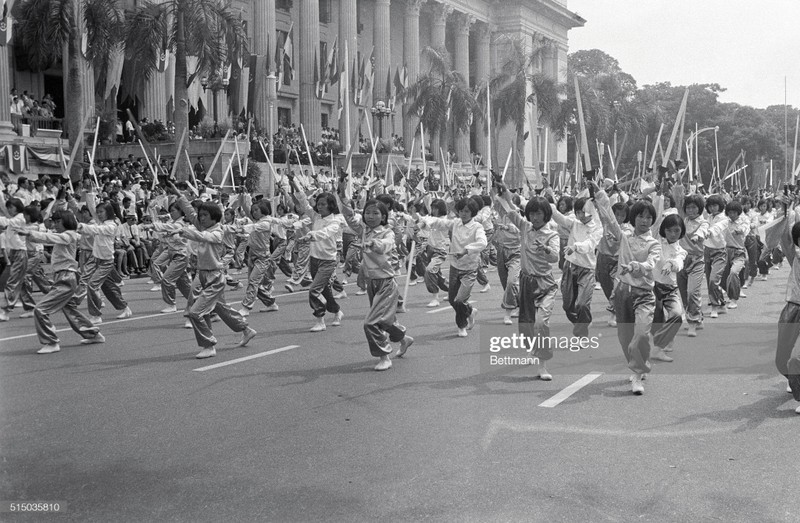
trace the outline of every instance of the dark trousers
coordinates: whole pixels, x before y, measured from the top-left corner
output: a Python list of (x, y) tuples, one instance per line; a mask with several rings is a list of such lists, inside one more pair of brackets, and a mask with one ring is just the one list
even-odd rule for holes
[(573, 325), (573, 336), (588, 337), (589, 325), (592, 321), (591, 302), (595, 281), (593, 270), (575, 265), (568, 261), (564, 265), (561, 283), (561, 289), (563, 300), (563, 308), (569, 320)]

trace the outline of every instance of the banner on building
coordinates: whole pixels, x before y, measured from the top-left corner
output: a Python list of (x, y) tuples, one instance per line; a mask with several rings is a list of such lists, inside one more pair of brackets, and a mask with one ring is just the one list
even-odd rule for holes
[(5, 146), (7, 147), (6, 154), (9, 170), (15, 174), (20, 174), (26, 172), (28, 169), (27, 154), (27, 150), (25, 145), (13, 144)]

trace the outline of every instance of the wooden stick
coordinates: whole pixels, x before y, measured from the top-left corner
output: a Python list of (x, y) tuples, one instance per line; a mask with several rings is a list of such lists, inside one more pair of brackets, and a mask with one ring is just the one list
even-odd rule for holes
[(184, 128), (181, 138), (180, 138), (176, 152), (175, 160), (172, 167), (170, 174), (170, 179), (174, 179), (177, 168), (179, 161), (181, 152), (187, 134), (187, 130), (188, 129)]
[[(648, 167), (651, 171), (654, 168), (656, 159), (656, 155), (659, 146), (662, 133), (664, 128), (664, 124), (662, 123), (659, 130), (654, 147), (652, 156)], [(645, 153), (646, 155), (646, 150)]]
[(592, 169), (587, 137), (584, 117), (577, 76), (574, 79), (576, 95), (577, 108), (581, 135), (580, 144), (581, 145), (580, 149), (583, 160), (584, 170), (590, 170)]
[(409, 253), (409, 260), (408, 264), (403, 296), (403, 304), (405, 307), (410, 282), (411, 268), (414, 261), (416, 243), (413, 239)]
[(671, 153), (673, 148), (680, 124), (685, 112), (689, 93), (688, 87), (685, 91), (673, 128), (668, 144), (664, 157), (662, 160), (662, 167), (667, 167)]
[(71, 177), (71, 169), (74, 163), (77, 154), (78, 146), (82, 143), (84, 130), (85, 130), (86, 120), (84, 120), (81, 126), (77, 137), (72, 138), (73, 142), (73, 146), (69, 161), (66, 167), (66, 174), (70, 181), (71, 186), (72, 188)]
[(512, 156), (513, 150), (513, 148), (509, 148), (509, 152), (505, 164), (504, 168), (502, 172), (501, 179), (504, 180)]
[(798, 131), (800, 128), (800, 114), (798, 114), (795, 131), (794, 147), (792, 167), (792, 179), (791, 183), (795, 185), (795, 178), (797, 158), (798, 144)]
[[(208, 183), (213, 183), (212, 173), (215, 166), (221, 155), (223, 148), (229, 137), (231, 133), (231, 129), (228, 129), (218, 149), (212, 162), (210, 167), (207, 172), (205, 181)], [(211, 182), (208, 181), (211, 177)]]
[(185, 156), (188, 164), (192, 180), (196, 186), (197, 182), (198, 183), (196, 178), (188, 151), (188, 149), (184, 149)]
[(92, 151), (90, 157), (90, 171), (94, 178), (96, 183), (99, 188), (99, 183), (97, 178), (96, 171), (94, 165), (94, 159), (96, 156), (96, 147), (98, 138), (100, 121), (99, 115), (97, 118), (95, 132), (94, 131)]
[(487, 161), (488, 168), (491, 172), (492, 166), (492, 131), (491, 108), (490, 83), (491, 82), (487, 82), (487, 117), (488, 121), (487, 126), (487, 146), (488, 150), (487, 154), (488, 158), (488, 163)]
[(308, 155), (309, 164), (311, 167), (313, 177), (316, 178), (316, 173), (312, 158), (311, 153), (306, 136), (304, 129), (304, 127), (301, 123), (300, 127), (301, 133), (306, 151), (307, 157)]

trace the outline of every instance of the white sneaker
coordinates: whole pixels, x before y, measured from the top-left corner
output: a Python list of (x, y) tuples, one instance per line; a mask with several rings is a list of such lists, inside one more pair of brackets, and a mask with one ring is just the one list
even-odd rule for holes
[(239, 311), (238, 309), (239, 314), (244, 317), (248, 317), (250, 315), (250, 311), (246, 307), (242, 307)]
[(117, 317), (117, 319), (124, 319), (128, 318), (132, 316), (132, 312), (129, 307), (126, 307)]
[(399, 304), (396, 310), (396, 313), (407, 313), (407, 310), (404, 304), (400, 305)]
[(213, 347), (202, 349), (195, 357), (198, 359), (203, 359), (212, 357), (216, 356), (216, 352), (215, 347), (211, 346)]
[(155, 283), (152, 279), (148, 279), (150, 280), (147, 280), (146, 284), (149, 285), (153, 285)]
[(285, 289), (291, 293), (294, 293), (295, 291), (295, 286), (299, 284), (294, 283), (296, 284), (288, 283), (288, 281), (285, 285)]
[(743, 292), (740, 291), (740, 298), (747, 298), (747, 295)]
[(279, 307), (277, 303), (274, 303), (271, 305), (260, 309), (260, 312), (274, 312), (279, 310)]
[(26, 311), (21, 314), (20, 314), (19, 318), (30, 318), (34, 316), (34, 311), (32, 310), (30, 311)]
[(440, 304), (440, 302), (438, 298), (433, 298), (427, 305), (427, 307), (431, 308), (438, 307)]
[(248, 327), (242, 332), (242, 336), (240, 341), (238, 344), (239, 347), (244, 347), (255, 337), (257, 333), (254, 329)]
[(345, 299), (348, 297), (346, 291), (345, 292), (344, 290), (339, 293), (333, 295), (334, 299)]
[(466, 329), (458, 329), (458, 337), (467, 337), (468, 335), (468, 333)]
[(551, 381), (552, 379), (552, 374), (547, 370), (545, 365), (544, 363), (540, 363), (538, 367), (538, 372), (539, 378), (543, 381)]
[(334, 319), (331, 324), (333, 326), (339, 326), (341, 325), (341, 321), (343, 317), (343, 313), (341, 310), (334, 314)]
[(662, 350), (658, 350), (655, 354), (651, 356), (651, 359), (664, 362), (673, 362), (674, 360), (673, 358), (666, 354), (665, 349), (660, 349)]
[(696, 325), (692, 324), (690, 324), (688, 330), (687, 336), (690, 337), (697, 337), (697, 329)]
[[(749, 287), (749, 283), (747, 282), (745, 282), (741, 287), (741, 289), (747, 289)], [(740, 296), (744, 298), (743, 293), (740, 292)]]
[(172, 313), (177, 312), (177, 308), (176, 305), (171, 305), (161, 310), (160, 312), (165, 314), (168, 313)]
[(378, 364), (373, 368), (377, 371), (384, 371), (390, 369), (392, 365), (390, 357), (387, 355), (385, 356), (381, 356)]
[(40, 348), (37, 352), (37, 354), (48, 354), (58, 352), (60, 351), (60, 347), (59, 344), (55, 344), (51, 345), (45, 345)]
[(491, 287), (489, 283), (488, 283), (478, 292), (482, 293), (486, 293), (490, 291)]
[(98, 332), (94, 337), (82, 339), (80, 343), (84, 345), (97, 344), (104, 343), (107, 341), (106, 340), (102, 334)]
[(715, 319), (719, 317), (719, 312), (718, 314), (717, 310), (712, 309), (712, 310), (709, 315), (710, 318)]
[(103, 321), (101, 316), (90, 316), (90, 318), (89, 318), (91, 323), (97, 325), (97, 324), (101, 324)]
[(607, 321), (607, 325), (610, 327), (617, 327), (617, 323), (615, 314), (610, 314), (610, 315)]
[(359, 289), (355, 294), (355, 295), (359, 296), (367, 294), (367, 291), (364, 289)]
[(326, 326), (324, 320), (324, 318), (319, 318), (316, 323), (313, 327), (308, 330), (311, 332), (319, 332), (324, 331), (326, 330)]
[(641, 375), (635, 374), (631, 382), (631, 390), (633, 394), (638, 395), (642, 395), (644, 392), (643, 379)]
[(149, 291), (154, 292), (160, 292), (161, 290), (161, 286), (159, 285), (154, 285), (153, 287), (149, 289)]
[(416, 279), (414, 279), (409, 281), (409, 286), (416, 286), (418, 284), (418, 280)]
[(400, 346), (396, 354), (396, 357), (401, 358), (405, 354), (408, 349), (414, 342), (414, 338), (407, 335), (400, 341)]
[(792, 392), (791, 386), (788, 384), (787, 383), (786, 392), (791, 394)]
[(738, 308), (738, 305), (736, 300), (732, 300), (727, 304), (727, 308), (730, 309), (734, 309)]
[(6, 322), (4, 321), (9, 321), (9, 317), (8, 313), (4, 310), (0, 310), (0, 321)]
[(795, 410), (796, 415), (797, 414), (800, 414), (800, 406), (798, 406)]
[(503, 323), (506, 325), (512, 325), (513, 323), (513, 321), (509, 313), (504, 315)]
[(192, 329), (193, 327), (193, 326), (190, 320), (187, 319), (184, 324), (184, 328), (187, 329)]
[(477, 315), (478, 311), (477, 309), (473, 308), (472, 312), (468, 318), (467, 330), (471, 330), (474, 327), (476, 315)]
[(768, 275), (762, 275), (757, 279), (760, 281), (767, 281), (768, 279)]
[(124, 276), (123, 279), (119, 282), (118, 286), (119, 284), (120, 287), (125, 286)]
[(602, 287), (600, 283), (598, 282), (597, 282), (594, 287), (594, 289), (595, 291), (600, 290), (602, 290)]

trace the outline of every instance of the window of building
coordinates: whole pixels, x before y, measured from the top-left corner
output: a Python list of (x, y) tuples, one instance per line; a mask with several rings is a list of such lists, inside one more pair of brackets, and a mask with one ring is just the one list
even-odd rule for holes
[(328, 56), (327, 58), (328, 51), (327, 46), (327, 42), (321, 41), (320, 42), (319, 66), (320, 68), (320, 79), (328, 72), (324, 70), (327, 63)]
[(275, 5), (276, 9), (282, 9), (280, 10), (290, 11), (293, 5), (293, 4), (292, 0), (276, 0)]
[(329, 24), (331, 20), (331, 0), (319, 0), (319, 22), (323, 24)]
[[(288, 34), (287, 31), (277, 30), (277, 45), (279, 50), (284, 49), (284, 45)], [(281, 62), (279, 65), (283, 73), (283, 80), (282, 84), (286, 86), (291, 86), (291, 78), (286, 73), (285, 67), (285, 63)], [(293, 46), (289, 53), (293, 64), (296, 63), (294, 59), (294, 51)], [(281, 60), (283, 59), (283, 55), (281, 53)]]
[(364, 27), (363, 27), (361, 11), (362, 11), (361, 6), (362, 3), (361, 0), (357, 0), (356, 4), (357, 26), (357, 33), (360, 35), (362, 32)]
[(291, 109), (287, 108), (278, 108), (278, 125), (285, 127), (290, 127), (292, 119), (291, 114)]
[(329, 117), (327, 113), (322, 113), (321, 116), (321, 124), (322, 128), (327, 128), (328, 126), (329, 121), (328, 119)]

